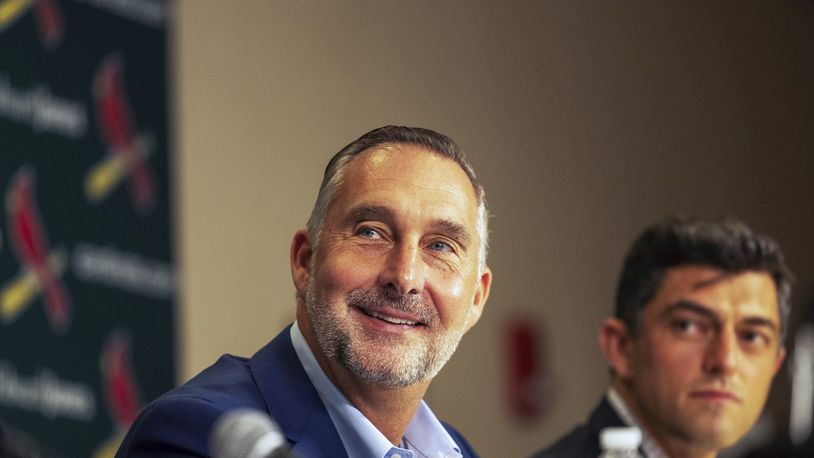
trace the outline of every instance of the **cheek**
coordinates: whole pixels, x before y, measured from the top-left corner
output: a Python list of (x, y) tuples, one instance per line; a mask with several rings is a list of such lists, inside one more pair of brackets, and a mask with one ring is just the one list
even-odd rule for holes
[(747, 365), (748, 371), (744, 374), (744, 379), (751, 385), (750, 392), (755, 393), (755, 397), (766, 398), (769, 388), (774, 377), (774, 360), (767, 360), (756, 363)]
[(647, 343), (645, 351), (647, 355), (646, 362), (650, 374), (653, 379), (663, 380), (663, 384), (670, 385), (680, 384), (682, 380), (694, 378), (700, 369), (703, 350), (696, 345), (672, 341), (656, 340)]
[(337, 295), (343, 296), (354, 289), (369, 287), (376, 282), (377, 268), (368, 260), (356, 260), (352, 262), (336, 255), (331, 262), (322, 263), (316, 271), (316, 281), (318, 294)]
[(639, 401), (660, 412), (669, 412), (677, 408), (685, 388), (695, 374), (684, 360), (673, 352), (657, 347), (652, 347), (637, 359), (632, 379), (641, 399)]
[(432, 282), (429, 291), (441, 317), (442, 321), (459, 325), (463, 323), (470, 308), (474, 297), (474, 280), (469, 281), (456, 274), (446, 276), (439, 276)]
[(459, 299), (464, 297), (468, 289), (466, 287), (466, 282), (458, 274), (446, 274), (444, 275), (440, 275), (437, 281), (433, 282), (433, 289), (440, 295), (453, 299)]

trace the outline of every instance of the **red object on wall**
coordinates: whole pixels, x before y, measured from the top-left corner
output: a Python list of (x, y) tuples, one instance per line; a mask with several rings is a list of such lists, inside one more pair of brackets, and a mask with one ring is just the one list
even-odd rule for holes
[(543, 328), (537, 321), (527, 316), (517, 316), (509, 319), (505, 328), (506, 372), (506, 392), (509, 412), (514, 419), (523, 422), (529, 422), (541, 418), (544, 412), (546, 397), (546, 382), (544, 336)]

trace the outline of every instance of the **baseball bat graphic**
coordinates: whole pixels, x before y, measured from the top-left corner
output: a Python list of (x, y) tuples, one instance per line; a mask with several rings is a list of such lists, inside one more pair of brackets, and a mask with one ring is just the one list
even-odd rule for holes
[(123, 431), (115, 433), (96, 448), (93, 454), (93, 458), (114, 458), (118, 449), (125, 437), (127, 431)]
[[(0, 315), (4, 322), (9, 322), (14, 321), (19, 314), (24, 310), (41, 291), (40, 283), (35, 272), (30, 269), (25, 269), (17, 276), (5, 284), (0, 291)], [(53, 272), (58, 276), (63, 273), (67, 260), (67, 256), (63, 250), (55, 250), (48, 256), (49, 265)]]
[(135, 154), (142, 160), (146, 159), (149, 155), (155, 142), (150, 134), (137, 135), (132, 145), (127, 147), (135, 150), (134, 152), (123, 153), (114, 151), (114, 153), (109, 155), (93, 166), (86, 176), (85, 183), (85, 191), (87, 198), (93, 202), (97, 202), (104, 199), (121, 181), (132, 167), (127, 161), (131, 154)]
[(6, 0), (1, 2), (0, 3), (0, 30), (11, 24), (23, 14), (31, 5), (33, 0)]
[(147, 158), (151, 153), (154, 142), (150, 135), (135, 135), (124, 80), (123, 66), (120, 59), (115, 55), (110, 55), (104, 59), (95, 77), (94, 84), (94, 94), (98, 124), (108, 152), (105, 158), (92, 168), (85, 181), (85, 192), (89, 200), (97, 201), (104, 197), (126, 177), (132, 202), (137, 210), (144, 212), (152, 209), (155, 199), (155, 188), (154, 179), (146, 162)]

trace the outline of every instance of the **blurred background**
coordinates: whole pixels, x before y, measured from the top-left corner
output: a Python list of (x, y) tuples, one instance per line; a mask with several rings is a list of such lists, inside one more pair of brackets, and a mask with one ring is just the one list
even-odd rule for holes
[[(797, 329), (814, 318), (814, 179), (814, 2), (808, 0), (669, 2), (591, 0), (499, 2), (490, 0), (390, 2), (176, 1), (32, 0), (29, 11), (0, 29), (0, 162), (7, 207), (0, 253), (2, 282), (21, 274), (21, 266), (51, 265), (72, 295), (73, 325), (66, 331), (45, 315), (47, 293), (0, 327), (0, 383), (42, 379), (44, 369), (30, 358), (54, 358), (52, 374), (70, 388), (81, 381), (96, 401), (93, 419), (49, 419), (0, 390), (0, 417), (65, 457), (104, 452), (105, 438), (113, 443), (134, 409), (205, 368), (224, 352), (250, 356), (294, 318), (294, 294), (288, 263), (290, 239), (310, 213), (326, 163), (336, 151), (366, 131), (389, 123), (431, 128), (452, 136), (469, 155), (486, 189), (491, 216), (492, 293), (483, 317), (427, 392), (427, 400), (439, 417), (457, 426), (483, 456), (528, 456), (582, 421), (605, 391), (608, 371), (595, 342), (600, 321), (612, 312), (615, 284), (625, 250), (643, 227), (666, 214), (734, 214), (779, 241), (797, 278), (788, 347), (794, 347)], [(790, 357), (776, 379), (763, 420), (733, 455), (752, 447), (789, 444), (793, 380), (797, 379), (797, 443), (812, 442), (804, 423), (814, 410), (799, 393), (812, 392), (810, 343), (800, 358)], [(26, 257), (15, 246), (9, 198), (26, 165), (37, 174), (39, 213), (54, 246), (64, 246), (64, 269), (44, 255)], [(73, 97), (87, 119), (85, 130), (64, 123), (45, 133), (23, 123), (9, 101), (46, 83), (56, 99), (67, 74), (81, 76), (83, 94)], [(120, 159), (119, 186), (97, 178), (108, 194), (94, 202), (85, 177), (120, 150), (142, 151), (156, 184), (155, 203), (147, 208), (128, 159)], [(47, 49), (38, 21), (40, 3), (60, 3), (65, 29), (63, 43)], [(101, 436), (77, 446), (74, 438), (37, 437), (40, 428), (69, 429), (91, 426)], [(22, 357), (38, 331), (50, 342), (38, 353)], [(27, 39), (45, 57), (11, 51)], [(125, 275), (104, 275), (116, 261), (131, 266)], [(11, 151), (10, 132), (32, 149)], [(83, 341), (83, 319), (101, 325)], [(64, 193), (45, 187), (64, 179), (72, 183)], [(91, 358), (75, 376), (68, 376), (81, 358)], [(142, 283), (122, 283), (121, 277), (142, 278)], [(85, 27), (103, 27), (93, 35)]]

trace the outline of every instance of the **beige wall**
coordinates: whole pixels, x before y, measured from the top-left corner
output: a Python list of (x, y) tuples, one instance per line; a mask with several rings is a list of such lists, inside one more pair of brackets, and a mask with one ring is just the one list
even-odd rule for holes
[[(801, 279), (797, 305), (809, 301), (814, 270), (808, 263), (814, 256), (811, 174), (814, 170), (813, 3), (805, 1), (657, 2), (563, 1), (559, 2), (439, 1), (392, 2), (240, 1), (178, 1), (176, 49), (178, 254), (183, 278), (180, 336), (183, 381), (226, 352), (250, 355), (294, 318), (294, 302), (288, 264), (290, 236), (306, 222), (327, 158), (366, 130), (391, 123), (429, 127), (451, 135), (468, 151), (486, 187), (493, 217), (491, 264), (496, 278), (485, 314), (427, 395), (437, 414), (460, 428), (484, 456), (524, 456), (550, 441), (584, 417), (606, 386), (606, 369), (594, 342), (598, 322), (610, 312), (617, 269), (627, 245), (643, 225), (668, 212), (734, 213), (778, 237)], [(543, 322), (547, 340), (545, 363), (552, 378), (554, 395), (543, 419), (520, 425), (509, 418), (503, 399), (504, 323), (521, 311)]]

